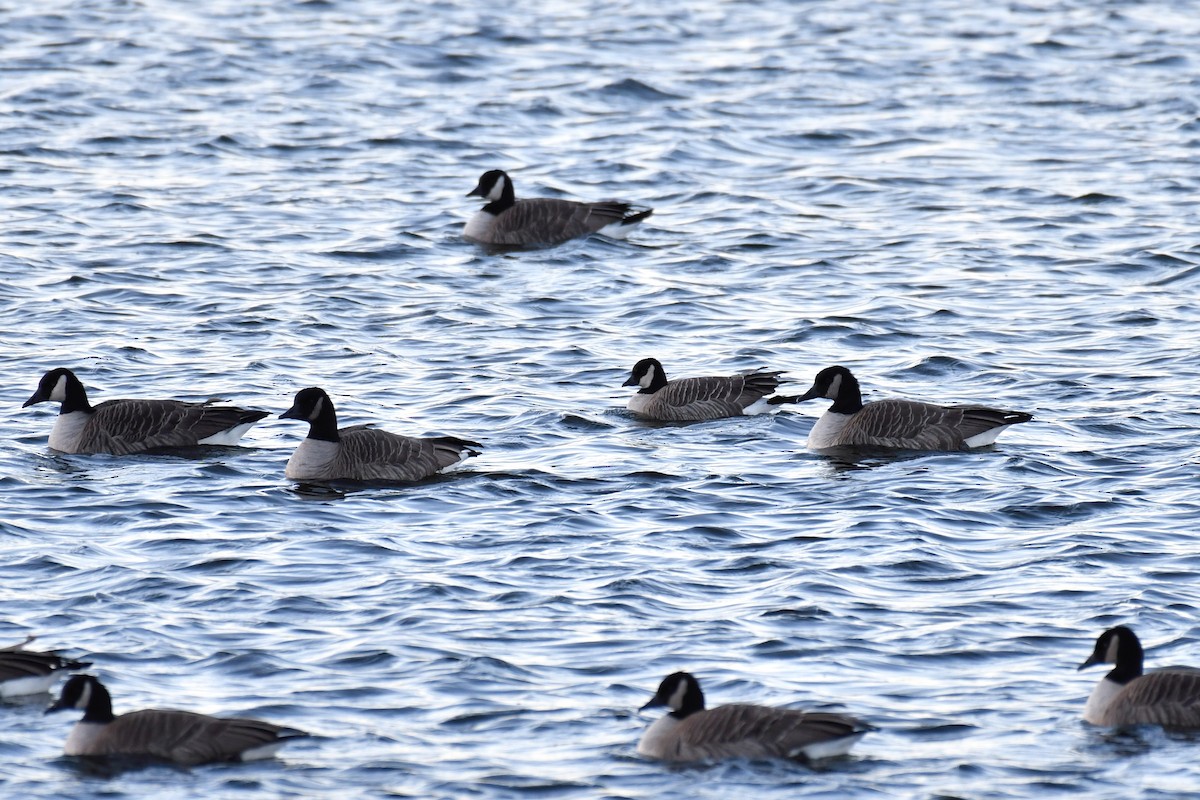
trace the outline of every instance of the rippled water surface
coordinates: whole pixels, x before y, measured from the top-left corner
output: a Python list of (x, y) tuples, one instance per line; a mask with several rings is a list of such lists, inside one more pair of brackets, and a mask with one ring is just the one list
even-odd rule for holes
[[(0, 707), (0, 794), (10, 797), (853, 798), (1200, 797), (1197, 737), (1150, 729), (1118, 734), (1081, 723), (1082, 702), (1103, 670), (1075, 673), (1101, 629), (1124, 622), (1141, 632), (1151, 664), (1200, 663), (1197, 573), (1200, 232), (1200, 21), (1191, 2), (794, 2), (662, 3), (82, 2), (0, 3), (0, 323), (2, 327), (0, 645), (25, 636), (94, 662), (121, 710), (157, 706), (259, 716), (316, 734), (260, 764), (97, 774), (59, 756), (71, 719), (40, 715), (47, 698)], [(768, 416), (668, 427), (637, 422), (624, 409), (629, 366), (651, 355), (676, 376), (786, 368), (803, 388), (819, 368), (841, 362), (857, 372), (868, 395), (983, 402), (1036, 414), (984, 452), (827, 458), (803, 449), (819, 403)], [(637, 757), (633, 746), (654, 715), (636, 712), (667, 672), (698, 673), (713, 704), (741, 701), (850, 711), (880, 726), (847, 758), (812, 767), (751, 761), (672, 768)], [(116, 397), (222, 398), (274, 412), (236, 447), (177, 456), (65, 456), (46, 449), (54, 408), (19, 408), (46, 368), (74, 367), (97, 400)], [(479, 439), (487, 450), (455, 472), (415, 486), (330, 491), (292, 485), (282, 469), (304, 426), (275, 418), (309, 384), (327, 388), (345, 422)], [(509, 169), (519, 194), (638, 201), (657, 211), (627, 242), (594, 239), (534, 252), (489, 254), (459, 238), (480, 172)]]

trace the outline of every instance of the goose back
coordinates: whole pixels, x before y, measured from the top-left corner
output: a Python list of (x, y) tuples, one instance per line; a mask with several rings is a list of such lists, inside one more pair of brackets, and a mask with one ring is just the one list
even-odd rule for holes
[(267, 416), (269, 412), (248, 410), (236, 407), (168, 400), (127, 399), (106, 401), (99, 404), (79, 432), (74, 448), (65, 452), (123, 455), (149, 450), (195, 446), (203, 444), (234, 444), (256, 422)]
[(1168, 668), (1150, 672), (1129, 682), (1112, 697), (1094, 722), (1107, 726), (1151, 724), (1180, 729), (1200, 729), (1200, 670), (1185, 668)]
[(615, 202), (599, 203), (583, 203), (551, 198), (516, 200), (513, 205), (494, 216), (485, 211), (478, 212), (464, 233), (467, 237), (487, 244), (510, 245), (555, 244), (602, 231), (609, 226), (635, 223), (649, 214), (632, 221), (626, 219), (632, 209), (628, 204)]
[[(755, 705), (733, 704), (693, 713), (678, 722), (653, 753), (643, 753), (664, 759), (685, 761), (739, 757), (752, 758), (815, 758), (844, 753), (868, 731), (859, 720), (839, 715), (773, 708)], [(839, 747), (830, 748), (829, 744), (836, 741)]]
[(480, 444), (452, 437), (416, 438), (365, 427), (357, 427), (339, 430), (340, 448), (330, 469), (341, 478), (350, 480), (411, 482), (429, 477), (459, 462), (470, 455), (475, 455)]
[(189, 765), (226, 761), (245, 761), (270, 757), (289, 739), (304, 736), (302, 732), (258, 720), (242, 718), (220, 718), (181, 710), (147, 709), (120, 715), (107, 724), (80, 722), (69, 736), (63, 753), (72, 756), (143, 756)]
[(901, 399), (886, 399), (868, 403), (855, 413), (844, 416), (844, 423), (837, 431), (823, 435), (821, 430), (814, 426), (810, 447), (819, 448), (841, 446), (874, 446), (904, 449), (935, 450), (958, 450), (980, 445), (967, 442), (978, 442), (982, 434), (995, 433), (987, 443), (992, 442), (1004, 426), (1030, 420), (1031, 415), (976, 406), (943, 406)]
[(19, 649), (21, 645), (0, 650), (0, 698), (14, 697), (41, 693), (49, 690), (61, 672), (86, 668), (91, 663), (77, 661), (63, 657), (54, 652), (38, 652)]

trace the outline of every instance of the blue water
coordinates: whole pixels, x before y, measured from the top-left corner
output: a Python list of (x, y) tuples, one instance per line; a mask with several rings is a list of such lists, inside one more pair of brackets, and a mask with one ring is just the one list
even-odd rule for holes
[[(1074, 672), (1104, 627), (1125, 622), (1142, 634), (1149, 664), (1200, 663), (1198, 556), (1200, 194), (1200, 18), (1190, 2), (903, 3), (847, 2), (601, 3), (167, 2), (0, 2), (0, 371), (8, 401), (0, 405), (0, 646), (25, 636), (94, 662), (121, 711), (156, 706), (258, 716), (315, 733), (263, 764), (93, 774), (59, 755), (72, 719), (40, 715), (47, 698), (0, 707), (0, 796), (28, 798), (257, 797), (354, 798), (1200, 798), (1196, 737), (1149, 730), (1115, 735), (1081, 723), (1082, 703), (1102, 671)], [(98, 400), (116, 397), (220, 398), (279, 414), (299, 387), (324, 386), (345, 423), (480, 439), (487, 450), (454, 473), (412, 486), (322, 493), (291, 485), (282, 469), (304, 426), (268, 418), (234, 448), (196, 456), (61, 456), (46, 449), (53, 408), (19, 408), (47, 368), (72, 366)], [(830, 459), (803, 449), (818, 403), (764, 417), (677, 426), (644, 425), (624, 412), (629, 366), (652, 355), (676, 377), (784, 368), (801, 384), (834, 362), (852, 367), (871, 396), (981, 402), (1035, 413), (985, 452)], [(713, 704), (736, 701), (846, 710), (880, 726), (846, 758), (817, 767), (751, 761), (674, 768), (638, 758), (633, 746), (654, 715), (636, 713), (667, 672), (695, 671)], [(508, 169), (520, 195), (637, 201), (657, 211), (626, 243), (592, 239), (538, 252), (487, 254), (458, 235), (477, 204), (463, 196), (488, 168)]]

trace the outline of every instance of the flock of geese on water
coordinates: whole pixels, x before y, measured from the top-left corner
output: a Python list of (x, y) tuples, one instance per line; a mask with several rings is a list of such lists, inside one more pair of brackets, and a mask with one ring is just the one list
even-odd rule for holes
[[(784, 372), (756, 369), (734, 375), (670, 379), (657, 359), (638, 360), (624, 385), (638, 387), (626, 407), (638, 417), (671, 422), (710, 420), (777, 411), (783, 406), (820, 398), (833, 402), (811, 429), (806, 446), (815, 450), (850, 447), (953, 451), (991, 445), (1006, 427), (1032, 420), (1032, 414), (974, 405), (940, 405), (897, 398), (863, 403), (858, 381), (845, 366), (823, 368), (805, 394), (778, 396)], [(847, 715), (743, 704), (707, 708), (698, 679), (687, 672), (666, 676), (646, 706), (670, 709), (646, 730), (636, 749), (646, 757), (678, 761), (739, 757), (813, 760), (843, 755), (874, 726)], [(47, 712), (69, 709), (84, 711), (63, 747), (65, 755), (146, 757), (186, 765), (267, 758), (289, 740), (309, 735), (302, 731), (253, 719), (216, 717), (179, 710), (149, 709), (114, 715), (110, 694), (94, 675), (72, 674)], [(83, 383), (66, 367), (47, 371), (25, 406), (48, 401), (61, 404), (48, 446), (60, 452), (123, 455), (206, 445), (232, 445), (269, 412), (222, 405), (171, 400), (118, 399), (90, 405)], [(361, 425), (338, 429), (334, 405), (322, 388), (301, 389), (281, 418), (307, 421), (310, 431), (288, 460), (285, 477), (299, 481), (411, 482), (426, 478), (481, 452), (480, 443), (450, 436), (415, 438)], [(1180, 729), (1200, 729), (1200, 670), (1180, 666), (1143, 673), (1143, 647), (1131, 629), (1121, 626), (1104, 631), (1080, 669), (1101, 663), (1114, 665), (1089, 696), (1083, 718), (1102, 727), (1151, 724)], [(550, 245), (597, 233), (621, 239), (653, 211), (618, 202), (583, 203), (559, 199), (516, 199), (511, 178), (501, 170), (485, 172), (471, 193), (488, 201), (465, 225), (464, 236), (481, 244), (516, 247)], [(86, 669), (91, 663), (26, 649), (28, 641), (0, 650), (0, 699), (49, 692), (60, 674)]]
[[(671, 710), (651, 724), (639, 741), (637, 751), (646, 757), (674, 761), (690, 761), (732, 758), (783, 758), (810, 761), (843, 755), (874, 726), (849, 715), (736, 703), (708, 709), (698, 680), (687, 672), (677, 672), (666, 677), (642, 710), (663, 706)], [(74, 674), (63, 685), (58, 699), (46, 709), (46, 714), (70, 708), (84, 712), (65, 740), (64, 755), (83, 757), (124, 757), (162, 760), (186, 766), (225, 761), (247, 761), (271, 757), (288, 741), (309, 735), (303, 731), (255, 719), (213, 716), (174, 709), (146, 709), (116, 715), (106, 687), (92, 674)], [(1176, 666), (1144, 673), (1142, 645), (1131, 629), (1121, 626), (1104, 631), (1079, 669), (1102, 663), (1114, 666), (1095, 686), (1084, 709), (1083, 719), (1100, 726), (1160, 725), (1172, 729), (1200, 729), (1200, 669)], [(92, 663), (70, 659), (55, 653), (24, 649), (30, 640), (0, 650), (0, 700), (49, 692), (61, 674), (88, 668)]]

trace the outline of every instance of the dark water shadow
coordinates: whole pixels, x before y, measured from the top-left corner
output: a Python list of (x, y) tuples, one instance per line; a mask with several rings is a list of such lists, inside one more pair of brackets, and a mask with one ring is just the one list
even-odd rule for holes
[(822, 449), (817, 451), (812, 451), (812, 455), (823, 461), (835, 477), (848, 473), (870, 470), (916, 460), (946, 455), (947, 451), (902, 450), (865, 446), (853, 446)]
[(188, 774), (192, 771), (186, 767), (167, 760), (143, 756), (61, 756), (52, 762), (82, 777), (103, 779), (107, 780), (117, 778), (129, 773), (155, 768), (164, 768), (180, 774)]
[(439, 474), (416, 481), (361, 481), (341, 479), (328, 481), (300, 481), (291, 486), (289, 491), (301, 499), (321, 501), (345, 499), (352, 495), (368, 492), (408, 493), (407, 491), (455, 481), (480, 473), (465, 470), (447, 474)]
[(1139, 757), (1158, 747), (1174, 743), (1185, 743), (1193, 746), (1200, 742), (1200, 730), (1169, 729), (1154, 725), (1140, 725), (1117, 728), (1090, 729), (1086, 749), (1113, 757), (1128, 758)]

